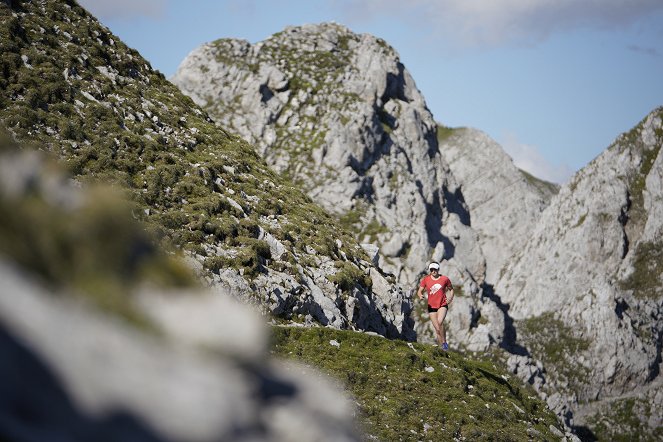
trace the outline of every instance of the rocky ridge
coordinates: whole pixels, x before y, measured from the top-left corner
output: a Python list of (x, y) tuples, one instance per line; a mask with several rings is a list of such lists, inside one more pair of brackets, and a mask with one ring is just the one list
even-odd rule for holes
[[(0, 273), (3, 283), (0, 287), (0, 391), (0, 440), (42, 441), (46, 436), (60, 440), (207, 441), (215, 440), (262, 441), (323, 440), (397, 440), (434, 434), (443, 437), (517, 438), (525, 434), (546, 439), (565, 437), (553, 413), (525, 386), (490, 362), (473, 360), (461, 354), (444, 354), (427, 345), (387, 339), (376, 334), (317, 327), (273, 327), (269, 337), (264, 318), (220, 292), (200, 289), (179, 260), (153, 243), (122, 198), (108, 198), (118, 191), (109, 188), (93, 189), (69, 179), (41, 153), (24, 147), (21, 152), (0, 142)], [(421, 418), (431, 405), (420, 398), (432, 394), (441, 413)], [(297, 359), (325, 369), (321, 373), (286, 359)], [(96, 276), (93, 284), (80, 284), (85, 276)], [(351, 391), (351, 401), (341, 390)], [(166, 277), (179, 274), (175, 280)]]
[(224, 286), (228, 292), (276, 316), (337, 327), (371, 330), (386, 336), (412, 338), (412, 324), (408, 320), (410, 305), (404, 293), (374, 264), (357, 242), (326, 213), (293, 185), (271, 171), (250, 144), (216, 126), (210, 117), (151, 67), (138, 53), (128, 48), (73, 1), (0, 2), (0, 50), (0, 121), (20, 143), (33, 143), (65, 161), (79, 182), (111, 182), (130, 191), (137, 217), (145, 220), (158, 235), (186, 251), (209, 284)]
[(438, 151), (435, 122), (407, 69), (401, 64), (396, 51), (382, 40), (369, 35), (359, 35), (338, 24), (323, 23), (288, 28), (254, 45), (242, 40), (222, 39), (196, 48), (181, 64), (172, 81), (222, 125), (231, 128), (257, 146), (270, 165), (302, 186), (312, 198), (354, 228), (360, 241), (377, 244), (380, 252), (380, 265), (406, 287), (413, 288), (430, 259), (443, 260), (448, 273), (468, 295), (477, 295), (484, 273), (484, 262), (457, 183)]
[[(359, 35), (336, 23), (290, 27), (254, 45), (242, 40), (220, 39), (195, 49), (182, 62), (172, 81), (223, 125), (232, 128), (257, 146), (270, 165), (301, 184), (312, 198), (327, 207), (358, 232), (358, 239), (378, 245), (382, 267), (397, 275), (403, 286), (414, 288), (429, 259), (442, 259), (444, 271), (455, 282), (457, 297), (450, 315), (450, 336), (469, 350), (482, 351), (505, 340), (504, 325), (509, 321), (500, 305), (480, 292), (488, 269), (488, 283), (494, 283), (505, 260), (520, 247), (556, 188), (516, 169), (511, 160), (496, 143), (472, 129), (457, 130), (448, 138), (438, 138), (438, 128), (406, 68), (400, 62), (395, 50), (379, 39), (369, 35)], [(416, 308), (416, 331), (421, 341), (433, 338), (426, 313)], [(510, 189), (509, 193), (496, 194), (497, 186), (484, 187), (476, 174), (491, 182), (497, 181)], [(493, 217), (493, 209), (508, 216)]]
[(500, 272), (513, 254), (521, 249), (529, 237), (542, 212), (559, 189), (558, 185), (540, 180), (517, 168), (501, 146), (481, 131), (469, 128), (452, 129), (440, 127), (438, 134), (440, 153), (461, 185), (463, 198), (469, 209), (472, 227), (479, 235), (482, 252), (486, 260), (486, 283), (495, 284), (500, 276)]
[[(640, 423), (630, 428), (648, 438), (660, 436), (663, 396), (660, 386), (660, 371), (663, 330), (663, 241), (663, 196), (661, 184), (663, 180), (663, 109), (653, 110), (635, 129), (618, 137), (610, 147), (574, 176), (552, 200), (521, 250), (515, 254), (495, 289), (516, 324), (518, 339), (545, 368), (545, 384), (540, 387), (548, 396), (548, 404), (559, 411), (564, 408), (581, 417), (574, 424), (598, 428), (605, 417), (590, 414), (586, 409), (601, 409), (601, 403), (613, 403), (612, 409), (625, 408), (624, 414)], [(613, 437), (620, 431), (604, 424), (605, 437)]]

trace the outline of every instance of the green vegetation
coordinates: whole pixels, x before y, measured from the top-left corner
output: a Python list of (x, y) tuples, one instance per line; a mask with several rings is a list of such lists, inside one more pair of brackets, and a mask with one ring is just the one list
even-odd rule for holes
[[(638, 241), (646, 223), (647, 212), (644, 206), (644, 193), (647, 178), (660, 151), (663, 144), (663, 134), (660, 129), (655, 132), (657, 139), (653, 149), (646, 149), (641, 139), (645, 119), (633, 129), (619, 138), (613, 148), (618, 149), (631, 149), (640, 154), (642, 158), (639, 169), (626, 177), (629, 191), (630, 205), (625, 230), (631, 244), (635, 244), (634, 252), (634, 271), (625, 280), (619, 281), (619, 286), (624, 290), (633, 290), (635, 297), (642, 299), (654, 299), (660, 296), (661, 290), (661, 277), (663, 273), (663, 255), (660, 251), (660, 244), (648, 242), (643, 243)], [(656, 112), (659, 118), (663, 119), (663, 108), (659, 108)]]
[(533, 356), (542, 361), (547, 368), (547, 375), (557, 379), (556, 385), (561, 385), (566, 382), (570, 391), (576, 391), (586, 385), (591, 371), (577, 362), (577, 356), (589, 348), (590, 344), (586, 339), (575, 337), (574, 330), (555, 317), (554, 312), (546, 312), (539, 316), (528, 318), (520, 321), (517, 326), (519, 338), (530, 350)]
[(572, 227), (575, 228), (581, 226), (585, 221), (587, 217), (587, 215), (589, 214), (585, 213), (579, 218), (578, 222)]
[(366, 210), (364, 209), (355, 208), (347, 211), (346, 213), (339, 217), (339, 221), (342, 226), (346, 229), (350, 231), (355, 231), (363, 224), (363, 220), (366, 216)]
[(336, 274), (332, 275), (329, 280), (337, 284), (340, 289), (347, 292), (351, 291), (358, 283), (361, 286), (369, 287), (372, 286), (371, 278), (356, 267), (348, 264), (349, 263), (339, 261), (335, 264), (339, 270)]
[(368, 237), (369, 241), (375, 243), (379, 234), (390, 232), (388, 228), (375, 219), (372, 219), (366, 226), (361, 233), (361, 236)]
[[(341, 331), (325, 328), (273, 327), (273, 354), (309, 364), (318, 368), (341, 381), (358, 404), (360, 421), (367, 433), (385, 441), (410, 440), (444, 440), (463, 439), (477, 441), (501, 440), (508, 441), (530, 440), (530, 433), (537, 440), (558, 440), (550, 433), (550, 426), (559, 427), (554, 415), (530, 388), (521, 386), (520, 381), (513, 379), (490, 363), (466, 359), (463, 355), (452, 351), (445, 353), (429, 345), (415, 344), (349, 331)], [(330, 345), (331, 340), (338, 342), (340, 347)]]
[[(12, 8), (0, 2), (0, 121), (20, 144), (33, 143), (61, 160), (78, 180), (87, 184), (103, 182), (127, 189), (135, 206), (134, 215), (146, 223), (149, 229), (164, 241), (207, 258), (206, 267), (213, 272), (225, 267), (240, 269), (250, 278), (272, 265), (298, 276), (298, 271), (284, 262), (273, 262), (264, 242), (259, 239), (261, 231), (269, 232), (286, 246), (285, 260), (304, 261), (310, 258), (306, 246), (343, 262), (357, 270), (364, 253), (348, 232), (339, 227), (335, 220), (288, 181), (270, 170), (251, 145), (222, 129), (138, 54), (127, 47), (74, 2), (12, 2)], [(342, 248), (329, 243), (329, 238), (341, 239)]]
[(611, 402), (609, 406), (602, 407), (601, 413), (591, 416), (588, 420), (593, 432), (598, 440), (603, 441), (626, 442), (636, 441), (643, 442), (651, 442), (663, 440), (663, 427), (653, 428), (648, 426), (637, 416), (652, 416), (653, 411), (648, 400), (641, 398), (627, 398)]
[(629, 222), (635, 224), (639, 230), (644, 226), (646, 212), (644, 208), (644, 199), (643, 194), (646, 184), (646, 180), (656, 158), (660, 151), (662, 140), (655, 149), (649, 150), (642, 149), (642, 160), (640, 170), (636, 171), (633, 176), (629, 177), (629, 190), (631, 201), (631, 207), (629, 211)]
[(460, 129), (461, 128), (454, 128), (446, 126), (443, 125), (438, 123), (437, 128), (437, 137), (438, 143), (441, 143), (446, 140), (453, 135), (456, 131)]
[(549, 198), (559, 192), (560, 186), (554, 183), (549, 182), (538, 178), (521, 169), (518, 169), (523, 176), (524, 176), (528, 183), (540, 190), (542, 194), (547, 195)]
[(659, 299), (663, 290), (663, 284), (661, 280), (661, 275), (663, 275), (663, 244), (651, 242), (641, 242), (636, 246), (633, 263), (634, 271), (624, 280), (619, 282), (619, 285), (622, 290), (632, 290), (635, 297), (641, 299), (649, 299), (654, 300)]
[[(54, 197), (53, 183), (62, 182), (63, 178), (55, 165), (43, 162), (41, 174), (33, 176), (33, 186), (18, 194), (4, 194), (0, 191), (0, 253), (49, 287), (68, 290), (92, 302), (102, 309), (124, 318), (136, 325), (149, 327), (148, 322), (131, 303), (131, 293), (139, 287), (148, 284), (166, 287), (194, 287), (197, 283), (190, 271), (173, 252), (165, 253), (157, 246), (157, 242), (146, 234), (144, 225), (132, 219), (132, 209), (118, 192), (106, 188), (92, 189), (76, 197), (73, 189), (69, 189), (67, 199), (60, 200)], [(4, 145), (0, 162), (18, 161), (19, 152)]]

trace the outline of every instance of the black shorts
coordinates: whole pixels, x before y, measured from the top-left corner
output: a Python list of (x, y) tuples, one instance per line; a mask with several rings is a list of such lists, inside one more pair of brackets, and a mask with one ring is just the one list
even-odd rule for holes
[[(428, 306), (428, 311), (429, 313), (436, 312), (440, 309), (438, 308), (434, 308), (429, 305)], [(444, 305), (439, 308), (447, 308), (448, 310), (448, 305)]]

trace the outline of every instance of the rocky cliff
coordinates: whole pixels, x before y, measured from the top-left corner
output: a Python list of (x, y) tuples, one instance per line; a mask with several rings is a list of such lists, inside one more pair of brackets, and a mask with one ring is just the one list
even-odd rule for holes
[(338, 327), (371, 330), (388, 336), (412, 338), (412, 325), (408, 320), (410, 304), (401, 290), (371, 263), (371, 258), (335, 220), (288, 181), (273, 172), (248, 143), (216, 126), (208, 115), (157, 72), (139, 54), (125, 45), (73, 1), (0, 2), (0, 121), (20, 143), (33, 143), (63, 160), (80, 182), (104, 181), (127, 189), (136, 204), (134, 212), (164, 239), (184, 249), (209, 283), (216, 285), (276, 316)]
[(492, 284), (496, 283), (501, 271), (515, 252), (519, 251), (527, 241), (542, 212), (548, 205), (552, 197), (557, 193), (559, 186), (538, 179), (516, 167), (513, 162), (500, 145), (479, 130), (468, 128), (453, 129), (440, 126), (438, 133), (440, 153), (461, 185), (462, 194), (469, 209), (472, 227), (478, 233), (483, 254), (486, 260), (486, 282)]
[[(574, 176), (552, 200), (527, 240), (508, 265), (494, 289), (515, 321), (518, 339), (545, 368), (545, 383), (541, 388), (549, 397), (549, 404), (557, 408), (565, 406), (577, 416), (577, 423), (601, 430), (608, 439), (621, 432), (636, 431), (644, 437), (660, 437), (663, 412), (663, 392), (660, 378), (663, 320), (663, 178), (663, 108), (651, 112), (635, 129), (618, 137), (609, 148)], [(606, 424), (616, 417), (619, 411), (618, 423)]]
[(270, 165), (302, 186), (311, 198), (338, 216), (355, 230), (360, 241), (376, 244), (380, 249), (382, 267), (394, 274), (403, 285), (412, 288), (430, 259), (443, 260), (445, 270), (466, 294), (476, 294), (484, 275), (484, 261), (458, 185), (438, 150), (435, 122), (414, 82), (393, 48), (380, 39), (369, 35), (359, 35), (338, 24), (326, 23), (288, 28), (255, 45), (240, 40), (224, 39), (200, 46), (183, 61), (172, 81), (222, 125), (231, 128), (257, 146)]

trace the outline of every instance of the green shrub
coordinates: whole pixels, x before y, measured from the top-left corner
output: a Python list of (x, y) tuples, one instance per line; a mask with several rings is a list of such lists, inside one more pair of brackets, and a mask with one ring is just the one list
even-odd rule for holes
[(356, 266), (351, 264), (346, 261), (338, 261), (336, 264), (338, 269), (336, 273), (328, 277), (329, 280), (337, 285), (341, 291), (349, 292), (358, 285), (366, 287), (372, 286), (372, 281), (369, 276), (364, 273)]

